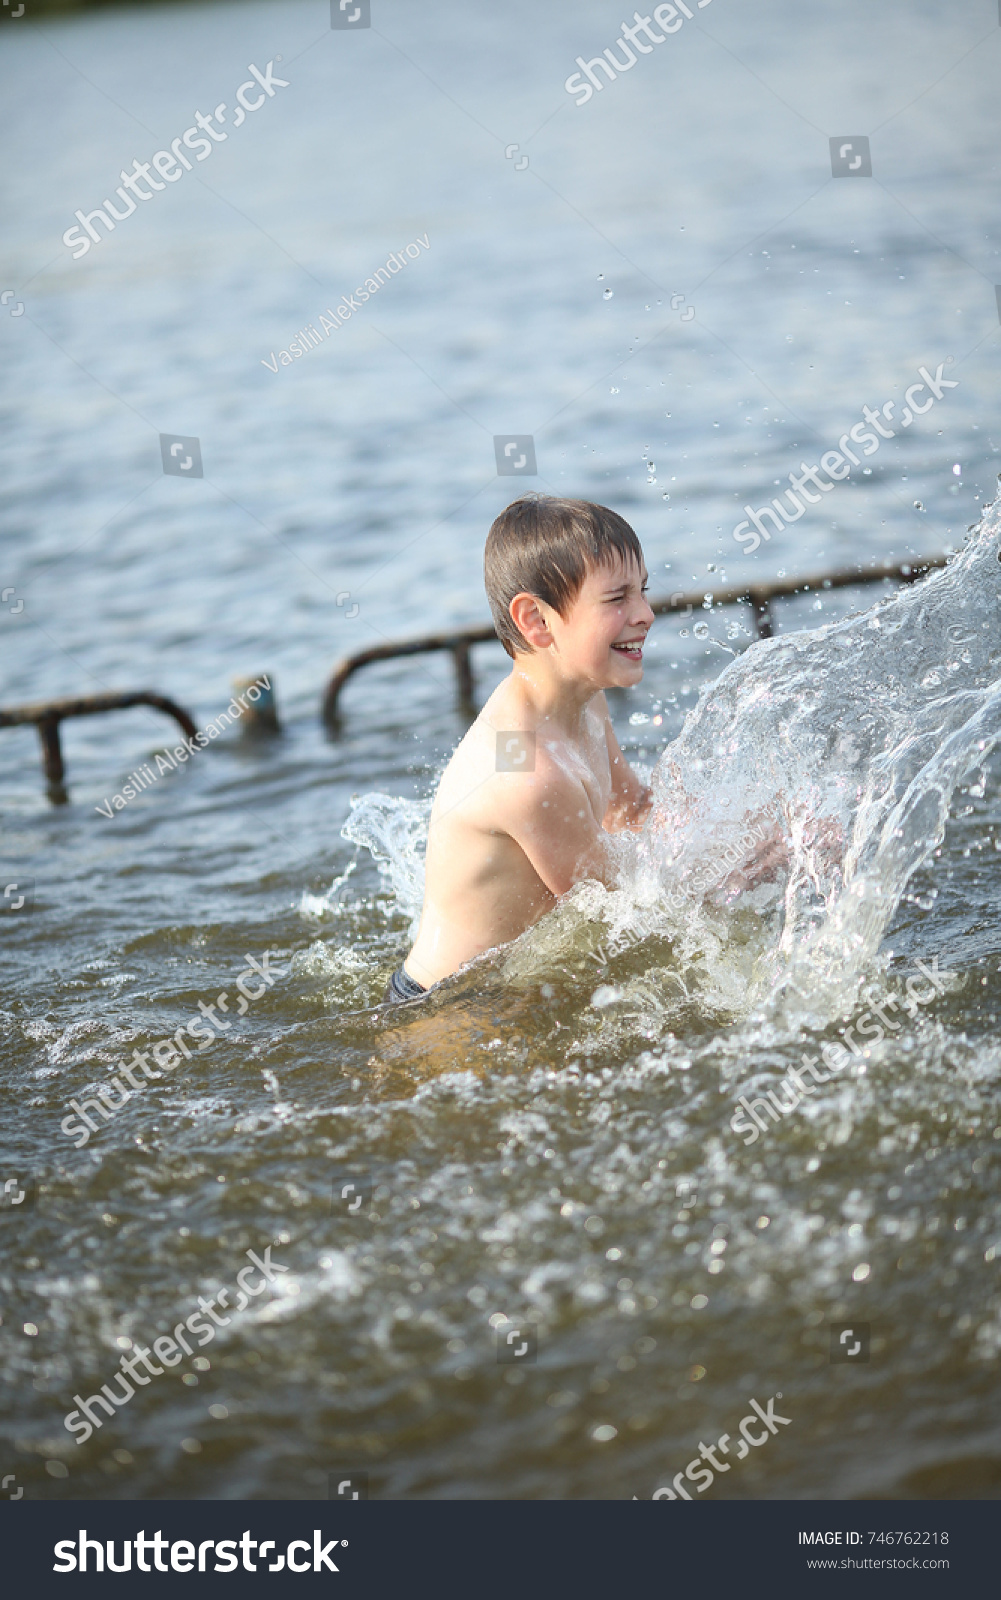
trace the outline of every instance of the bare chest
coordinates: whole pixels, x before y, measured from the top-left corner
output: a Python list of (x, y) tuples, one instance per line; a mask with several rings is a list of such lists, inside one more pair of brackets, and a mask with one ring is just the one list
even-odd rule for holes
[(612, 788), (608, 752), (603, 727), (599, 725), (596, 731), (589, 730), (579, 742), (558, 747), (553, 753), (556, 759), (566, 772), (578, 782), (583, 790), (596, 822), (600, 826), (610, 801)]

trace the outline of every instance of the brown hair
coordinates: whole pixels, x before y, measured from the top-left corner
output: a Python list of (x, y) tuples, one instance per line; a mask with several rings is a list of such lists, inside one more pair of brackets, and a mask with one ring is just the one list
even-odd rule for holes
[(485, 587), (498, 637), (511, 657), (530, 648), (511, 618), (509, 607), (514, 597), (523, 591), (535, 596), (566, 618), (590, 571), (596, 566), (611, 565), (616, 555), (642, 566), (642, 550), (636, 533), (619, 514), (603, 506), (581, 500), (531, 495), (515, 501), (494, 521), (487, 537), (484, 562)]

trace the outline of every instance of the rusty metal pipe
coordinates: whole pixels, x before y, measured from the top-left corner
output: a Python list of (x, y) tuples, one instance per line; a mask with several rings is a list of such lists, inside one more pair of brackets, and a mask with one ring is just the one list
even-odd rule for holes
[(0, 709), (0, 728), (33, 724), (37, 727), (42, 748), (43, 765), (50, 799), (57, 804), (66, 803), (68, 797), (64, 787), (65, 772), (60, 739), (60, 723), (67, 718), (92, 715), (139, 705), (148, 705), (174, 718), (189, 739), (194, 737), (197, 730), (189, 714), (169, 698), (152, 691), (143, 690), (132, 692), (114, 692), (78, 698), (40, 702), (22, 706)]
[(36, 722), (43, 752), (43, 768), (49, 788), (62, 789), (64, 780), (64, 765), (61, 747), (58, 718), (47, 718)]
[[(865, 570), (846, 569), (788, 580), (732, 586), (712, 592), (711, 607), (750, 602), (757, 636), (763, 639), (773, 637), (772, 601), (808, 591), (821, 591), (863, 585), (891, 578), (909, 585), (933, 570), (947, 565), (946, 555), (935, 555), (897, 564), (885, 562)], [(434, 634), (374, 646), (339, 660), (329, 680), (322, 701), (322, 720), (331, 731), (339, 728), (339, 696), (347, 680), (362, 668), (374, 662), (443, 650), (452, 651), (455, 662), (460, 702), (472, 703), (474, 685), (470, 652), (471, 645), (498, 641), (492, 625)], [(707, 590), (650, 601), (656, 616), (690, 608), (694, 611), (703, 607)]]
[(152, 691), (143, 690), (134, 692), (111, 692), (103, 694), (69, 699), (48, 701), (0, 710), (0, 727), (46, 722), (54, 719), (59, 722), (67, 718), (97, 714), (142, 704), (148, 705), (173, 717), (190, 738), (198, 731), (188, 713), (169, 698)]

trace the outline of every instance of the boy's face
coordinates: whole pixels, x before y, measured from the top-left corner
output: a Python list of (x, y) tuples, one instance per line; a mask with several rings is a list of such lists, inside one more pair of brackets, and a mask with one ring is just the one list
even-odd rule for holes
[(572, 678), (592, 684), (595, 690), (637, 685), (643, 676), (642, 648), (655, 616), (645, 598), (647, 570), (616, 555), (612, 563), (595, 567), (589, 573), (566, 619), (547, 611), (547, 620), (562, 668)]

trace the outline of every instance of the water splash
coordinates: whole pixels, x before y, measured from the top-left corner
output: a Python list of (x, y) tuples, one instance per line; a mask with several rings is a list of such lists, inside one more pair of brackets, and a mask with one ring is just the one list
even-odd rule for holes
[(357, 854), (349, 862), (344, 872), (335, 878), (323, 895), (317, 895), (305, 890), (301, 894), (299, 909), (301, 916), (305, 919), (322, 920), (337, 909), (339, 893), (357, 868), (358, 860)]
[(432, 800), (406, 800), (375, 792), (351, 799), (351, 812), (341, 831), (344, 838), (368, 849), (376, 863), (381, 877), (394, 898), (400, 911), (411, 918), (411, 937), (415, 936), (423, 901), (424, 889), (424, 858)]
[[(1001, 504), (999, 500), (985, 514), (966, 547), (946, 568), (878, 603), (863, 615), (754, 645), (703, 691), (680, 736), (664, 751), (654, 774), (655, 807), (639, 845), (635, 890), (641, 899), (663, 897), (687, 909), (690, 924), (709, 906), (750, 907), (770, 922), (769, 948), (757, 962), (749, 999), (759, 1003), (770, 994), (809, 994), (812, 1006), (849, 1004), (913, 873), (927, 861), (942, 839), (953, 791), (988, 755), (1001, 734), (1001, 629), (999, 625)], [(707, 890), (705, 874), (716, 863), (717, 884)]]

